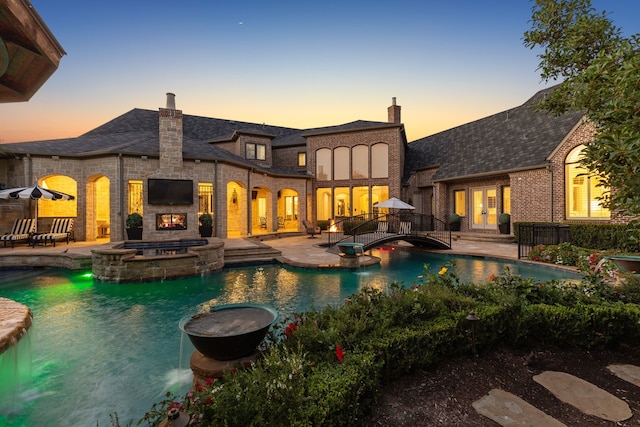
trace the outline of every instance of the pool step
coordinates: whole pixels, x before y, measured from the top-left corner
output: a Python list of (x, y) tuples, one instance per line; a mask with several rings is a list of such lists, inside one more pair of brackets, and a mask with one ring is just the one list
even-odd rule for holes
[(225, 266), (240, 264), (266, 262), (271, 262), (276, 260), (282, 255), (281, 251), (262, 245), (259, 246), (254, 246), (234, 248), (225, 248), (224, 253), (224, 258)]

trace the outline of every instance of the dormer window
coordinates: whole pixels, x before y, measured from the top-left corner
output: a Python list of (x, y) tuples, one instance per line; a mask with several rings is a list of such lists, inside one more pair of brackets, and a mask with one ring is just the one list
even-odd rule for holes
[(257, 160), (266, 160), (266, 144), (246, 143), (246, 159)]

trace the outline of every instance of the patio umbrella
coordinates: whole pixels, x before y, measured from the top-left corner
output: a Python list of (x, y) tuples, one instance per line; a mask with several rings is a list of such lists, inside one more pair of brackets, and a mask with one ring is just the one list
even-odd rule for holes
[[(42, 198), (49, 200), (72, 200), (76, 197), (65, 193), (41, 187), (36, 181), (33, 186), (29, 187), (14, 188), (2, 190), (0, 192), (0, 199), (31, 199), (36, 200)], [(37, 210), (37, 204), (36, 202), (35, 215), (36, 221), (38, 217)]]
[(380, 208), (401, 209), (410, 209), (412, 210), (416, 208), (396, 198), (391, 198), (376, 204), (372, 207)]

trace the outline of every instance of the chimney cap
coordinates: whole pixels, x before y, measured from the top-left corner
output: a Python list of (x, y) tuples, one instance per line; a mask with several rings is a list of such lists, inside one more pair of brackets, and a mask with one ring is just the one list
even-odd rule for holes
[(396, 104), (396, 97), (392, 97), (392, 105), (395, 106)]
[(175, 94), (170, 92), (167, 92), (166, 95), (166, 108), (169, 109), (174, 110), (176, 109), (175, 104)]

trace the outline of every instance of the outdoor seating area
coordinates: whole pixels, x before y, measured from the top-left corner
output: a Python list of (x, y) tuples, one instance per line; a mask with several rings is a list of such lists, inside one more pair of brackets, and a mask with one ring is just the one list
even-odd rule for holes
[(62, 241), (66, 240), (67, 244), (73, 239), (73, 226), (74, 218), (55, 218), (48, 233), (34, 234), (31, 238), (31, 244), (34, 248), (36, 244), (42, 244), (46, 246), (48, 243), (52, 243), (55, 248), (56, 241)]
[(310, 239), (315, 238), (315, 235), (321, 233), (321, 231), (320, 227), (314, 224), (307, 220), (303, 220), (302, 222), (307, 234), (308, 234)]
[(3, 242), (5, 248), (8, 242), (10, 242), (12, 249), (16, 242), (28, 242), (30, 238), (36, 229), (36, 220), (32, 218), (23, 218), (21, 219), (16, 219), (12, 228), (11, 232), (1, 235), (0, 236), (0, 241), (4, 241)]

